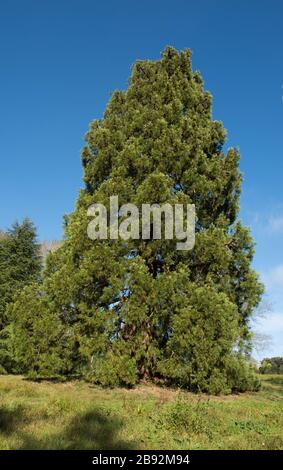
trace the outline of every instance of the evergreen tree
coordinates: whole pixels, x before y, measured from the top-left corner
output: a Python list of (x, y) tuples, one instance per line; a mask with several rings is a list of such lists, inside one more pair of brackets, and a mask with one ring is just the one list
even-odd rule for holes
[(8, 312), (8, 307), (12, 302), (16, 295), (19, 294), (24, 287), (32, 282), (39, 280), (41, 269), (41, 260), (39, 252), (39, 246), (36, 240), (36, 230), (34, 225), (29, 219), (25, 219), (22, 224), (16, 223), (6, 232), (1, 232), (0, 241), (0, 366), (2, 370), (6, 369), (10, 370), (13, 362), (12, 351), (10, 341), (12, 328), (11, 323), (11, 319)]
[[(74, 213), (66, 219), (66, 235), (64, 245), (49, 257), (42, 289), (46, 307), (59, 326), (73, 332), (72, 353), (76, 368), (94, 381), (105, 384), (132, 384), (141, 378), (157, 378), (197, 390), (217, 392), (224, 390), (252, 388), (254, 384), (248, 368), (243, 366), (241, 352), (248, 343), (250, 335), (248, 321), (262, 294), (262, 286), (251, 266), (254, 244), (248, 230), (237, 220), (241, 185), (238, 150), (230, 148), (225, 155), (223, 148), (226, 133), (221, 123), (212, 119), (212, 97), (204, 88), (200, 73), (192, 70), (189, 49), (179, 53), (169, 46), (158, 61), (137, 61), (133, 68), (128, 90), (113, 93), (102, 119), (93, 121), (86, 136), (86, 145), (82, 153), (85, 188), (80, 192)], [(87, 237), (87, 210), (92, 203), (102, 203), (109, 208), (109, 198), (118, 194), (120, 205), (131, 201), (140, 208), (143, 203), (195, 204), (197, 217), (195, 248), (190, 251), (176, 251), (176, 240), (101, 240), (94, 242)], [(25, 301), (19, 298), (17, 309)]]

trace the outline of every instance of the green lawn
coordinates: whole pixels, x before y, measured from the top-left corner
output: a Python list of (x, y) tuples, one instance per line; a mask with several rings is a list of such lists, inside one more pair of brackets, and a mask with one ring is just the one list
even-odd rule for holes
[(82, 382), (58, 383), (45, 382), (35, 383), (18, 376), (0, 376), (0, 449), (283, 449), (283, 376), (262, 376), (262, 390), (257, 393), (218, 397), (192, 394), (145, 384), (131, 390), (123, 389), (105, 389)]

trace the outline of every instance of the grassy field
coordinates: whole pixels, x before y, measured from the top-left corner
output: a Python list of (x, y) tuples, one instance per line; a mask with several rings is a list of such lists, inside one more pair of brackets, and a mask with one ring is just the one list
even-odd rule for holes
[(262, 376), (262, 389), (259, 393), (219, 397), (200, 396), (150, 385), (141, 385), (132, 390), (120, 389), (107, 390), (81, 382), (61, 383), (53, 383), (47, 382), (35, 383), (18, 376), (0, 376), (0, 449), (238, 449), (283, 449), (283, 376)]

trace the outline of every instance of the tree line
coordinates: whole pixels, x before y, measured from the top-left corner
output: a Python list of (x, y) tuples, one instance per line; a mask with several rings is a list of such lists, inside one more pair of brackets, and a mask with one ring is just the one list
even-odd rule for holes
[(273, 357), (269, 358), (264, 358), (261, 362), (259, 369), (259, 372), (263, 374), (283, 374), (283, 357)]

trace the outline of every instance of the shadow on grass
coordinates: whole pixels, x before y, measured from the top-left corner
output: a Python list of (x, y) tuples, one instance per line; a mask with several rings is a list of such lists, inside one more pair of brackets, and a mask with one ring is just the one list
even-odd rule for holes
[(55, 384), (66, 383), (67, 381), (67, 379), (63, 377), (57, 376), (39, 377), (41, 376), (25, 376), (24, 378), (23, 376), (23, 381), (25, 381), (35, 383), (48, 383)]
[(62, 449), (69, 450), (73, 449), (77, 450), (84, 449), (121, 450), (138, 448), (133, 442), (121, 440), (118, 435), (122, 428), (122, 422), (116, 418), (107, 416), (99, 411), (90, 411), (76, 415), (60, 432), (47, 434), (41, 438), (35, 436), (26, 431), (21, 430), (23, 424), (27, 424), (33, 420), (28, 418), (23, 407), (18, 407), (14, 409), (9, 409), (2, 406), (0, 409), (0, 433), (2, 436), (9, 437), (16, 433), (21, 443), (19, 449)]
[(11, 408), (3, 406), (0, 406), (0, 432), (2, 435), (9, 436), (14, 433), (20, 424), (26, 424), (28, 420), (24, 412), (24, 407), (18, 404), (18, 406)]

